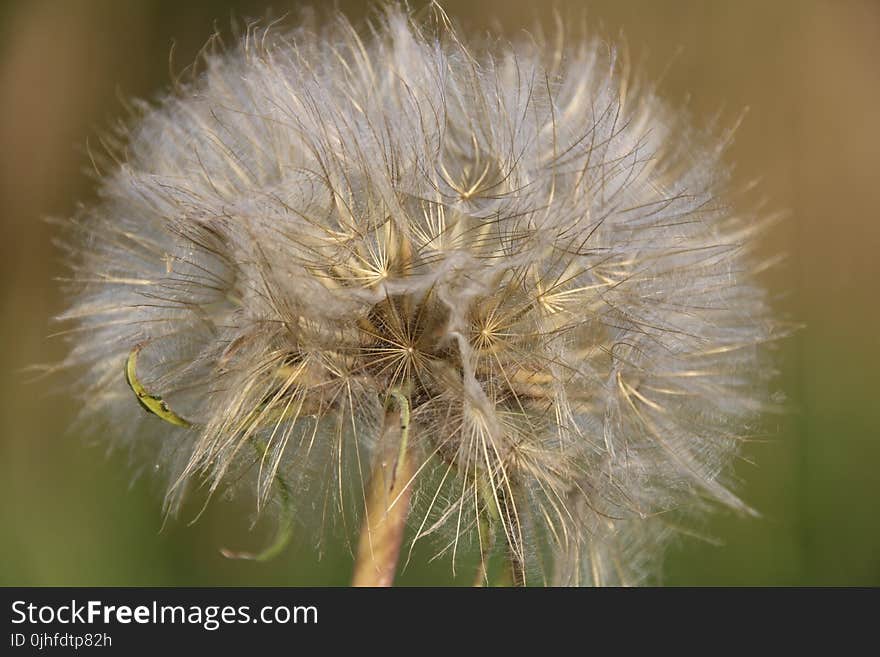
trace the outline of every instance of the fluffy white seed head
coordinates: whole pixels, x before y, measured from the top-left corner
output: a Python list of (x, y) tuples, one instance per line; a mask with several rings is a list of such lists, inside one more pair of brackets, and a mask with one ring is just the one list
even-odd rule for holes
[[(765, 295), (753, 281), (749, 252), (756, 224), (722, 202), (726, 178), (720, 148), (709, 148), (647, 89), (626, 88), (611, 48), (583, 38), (554, 46), (539, 38), (469, 49), (439, 12), (434, 22), (419, 23), (393, 8), (361, 33), (340, 18), (327, 28), (251, 29), (233, 49), (206, 53), (200, 73), (142, 113), (124, 132), (116, 163), (100, 180), (100, 201), (79, 214), (72, 258), (78, 291), (64, 318), (75, 324), (69, 363), (88, 370), (82, 393), (89, 416), (106, 417), (118, 438), (148, 449), (170, 473), (172, 507), (195, 481), (216, 489), (251, 480), (262, 503), (282, 480), (308, 532), (338, 521), (356, 528), (391, 391), (407, 396), (412, 410), (411, 446), (418, 466), (413, 480), (412, 540), (433, 539), (438, 550), (459, 554), (465, 547), (503, 550), (522, 563), (529, 580), (561, 583), (637, 583), (656, 573), (654, 561), (682, 515), (713, 501), (746, 508), (722, 483), (723, 474), (761, 408), (768, 371), (761, 346), (772, 336)], [(138, 378), (188, 425), (176, 427), (140, 410), (121, 372), (136, 348)]]

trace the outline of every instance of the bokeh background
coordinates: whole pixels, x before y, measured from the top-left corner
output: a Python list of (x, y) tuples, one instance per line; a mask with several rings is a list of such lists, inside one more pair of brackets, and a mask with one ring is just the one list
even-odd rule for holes
[[(779, 310), (806, 325), (781, 345), (779, 385), (790, 412), (771, 419), (767, 439), (750, 444), (737, 470), (744, 498), (764, 515), (754, 520), (719, 513), (702, 529), (714, 541), (684, 541), (669, 553), (665, 582), (672, 585), (880, 585), (880, 197), (880, 3), (876, 0), (679, 0), (560, 2), (562, 10), (584, 11), (596, 30), (615, 39), (622, 33), (635, 66), (650, 80), (662, 76), (661, 92), (672, 104), (688, 107), (699, 123), (732, 124), (749, 108), (728, 155), (738, 185), (756, 180), (768, 210), (788, 213), (764, 245), (767, 253), (786, 253), (787, 260), (767, 276)], [(304, 540), (267, 565), (224, 560), (217, 547), (260, 548), (271, 528), (259, 525), (251, 532), (249, 508), (217, 503), (192, 527), (184, 519), (161, 524), (159, 487), (147, 478), (135, 479), (124, 454), (111, 454), (102, 435), (73, 435), (65, 429), (76, 408), (48, 382), (29, 383), (28, 365), (60, 359), (65, 349), (49, 319), (65, 306), (54, 278), (62, 274), (53, 240), (56, 229), (42, 218), (68, 215), (95, 194), (86, 175), (85, 146), (125, 112), (119, 98), (154, 98), (167, 84), (172, 39), (177, 70), (190, 62), (216, 25), (227, 29), (232, 18), (275, 16), (298, 8), (289, 0), (187, 0), (5, 0), (0, 3), (0, 389), (0, 585), (247, 585), (346, 584), (351, 574), (350, 554), (329, 549), (319, 557)], [(528, 0), (446, 0), (446, 10), (470, 30), (495, 25), (511, 34), (538, 21), (551, 22), (550, 6)], [(400, 584), (447, 583), (448, 563), (404, 571)], [(364, 2), (339, 2), (355, 20), (367, 11)]]

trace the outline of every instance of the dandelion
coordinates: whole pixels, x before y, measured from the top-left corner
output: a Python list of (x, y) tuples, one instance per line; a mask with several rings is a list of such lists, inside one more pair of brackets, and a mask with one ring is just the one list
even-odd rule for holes
[(71, 323), (69, 365), (87, 373), (79, 389), (87, 418), (107, 418), (114, 435), (168, 471), (168, 509), (173, 512), (191, 489), (205, 485), (210, 494), (252, 484), (259, 509), (278, 509), (279, 537), (266, 551), (251, 558), (267, 558), (281, 550), (295, 521), (309, 535), (360, 533), (355, 583), (390, 584), (398, 560), (424, 540), (458, 564), (466, 551), (482, 556), (476, 583), (489, 582), (492, 564), (501, 562), (513, 584), (638, 583), (656, 575), (661, 549), (691, 515), (712, 502), (748, 510), (725, 484), (726, 470), (756, 420), (769, 376), (762, 346), (774, 335), (764, 293), (755, 283), (751, 253), (757, 223), (722, 202), (727, 179), (720, 148), (687, 126), (648, 89), (629, 85), (613, 49), (595, 40), (542, 38), (467, 46), (438, 7), (425, 21), (392, 6), (361, 33), (340, 17), (324, 28), (311, 21), (293, 30), (253, 26), (233, 48), (206, 47), (199, 70), (155, 105), (145, 104), (119, 134), (100, 182), (100, 201), (77, 214), (70, 245), (75, 297), (62, 319)]

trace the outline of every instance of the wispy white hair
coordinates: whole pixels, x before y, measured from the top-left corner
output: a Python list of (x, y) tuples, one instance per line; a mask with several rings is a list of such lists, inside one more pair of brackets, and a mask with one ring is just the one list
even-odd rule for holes
[[(316, 534), (333, 520), (356, 528), (370, 467), (379, 447), (388, 392), (401, 391), (410, 399), (417, 470), (413, 480), (412, 542), (431, 537), (439, 551), (500, 550), (519, 562), (529, 581), (562, 584), (640, 583), (657, 574), (657, 558), (676, 527), (709, 501), (746, 510), (724, 478), (744, 436), (754, 431), (770, 374), (762, 347), (774, 335), (764, 291), (755, 284), (750, 252), (758, 223), (724, 203), (728, 178), (720, 146), (691, 130), (648, 89), (627, 84), (612, 48), (598, 41), (569, 37), (563, 46), (538, 36), (513, 43), (492, 40), (468, 47), (439, 10), (423, 21), (390, 7), (360, 33), (342, 18), (292, 29), (252, 27), (232, 49), (206, 49), (200, 71), (130, 123), (100, 184), (100, 200), (76, 216), (72, 255), (76, 295), (63, 319), (72, 322), (70, 364), (88, 371), (81, 392), (89, 416), (109, 418), (116, 437), (148, 450), (170, 473), (169, 503), (174, 507), (194, 480), (217, 490), (239, 480), (253, 481), (261, 504), (282, 480), (304, 525)], [(190, 425), (175, 427), (139, 410), (121, 371), (133, 349), (140, 349), (139, 377)]]

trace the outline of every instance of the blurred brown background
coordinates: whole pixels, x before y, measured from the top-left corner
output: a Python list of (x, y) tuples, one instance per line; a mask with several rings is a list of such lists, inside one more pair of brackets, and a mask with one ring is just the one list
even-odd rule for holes
[[(878, 292), (880, 274), (880, 3), (876, 0), (596, 1), (559, 3), (560, 8), (581, 10), (604, 35), (624, 34), (633, 59), (649, 80), (664, 74), (661, 92), (675, 106), (686, 103), (703, 125), (721, 111), (722, 123), (732, 124), (746, 105), (750, 108), (728, 156), (740, 185), (757, 178), (768, 209), (788, 211), (788, 218), (772, 234), (766, 253), (787, 252), (788, 260), (768, 277), (780, 309), (808, 326), (783, 344), (780, 383), (792, 412), (775, 420), (777, 432), (767, 441), (750, 445), (738, 470), (745, 499), (764, 514), (759, 520), (718, 515), (704, 529), (722, 545), (687, 542), (670, 553), (666, 581), (670, 584), (880, 585), (880, 352)], [(225, 29), (231, 17), (261, 17), (296, 10), (291, 1), (9, 0), (0, 3), (0, 381), (0, 585), (167, 585), (348, 583), (349, 555), (329, 552), (320, 559), (304, 545), (267, 564), (226, 561), (217, 552), (218, 546), (259, 547), (266, 534), (261, 526), (249, 534), (249, 511), (217, 503), (194, 527), (181, 520), (161, 526), (159, 489), (146, 478), (132, 482), (125, 455), (107, 453), (103, 437), (64, 433), (74, 408), (62, 395), (49, 395), (46, 383), (28, 384), (24, 366), (60, 358), (65, 345), (49, 338), (51, 316), (64, 307), (53, 278), (62, 273), (45, 216), (66, 216), (95, 193), (85, 175), (85, 144), (124, 112), (116, 95), (153, 98), (168, 82), (168, 55), (173, 38), (177, 69), (190, 62), (216, 24)], [(498, 23), (511, 34), (537, 20), (551, 22), (550, 10), (527, 0), (446, 0), (445, 9), (469, 29)], [(448, 564), (439, 564), (408, 570), (399, 581), (405, 584), (446, 582)], [(354, 19), (365, 13), (363, 2), (339, 2)]]

